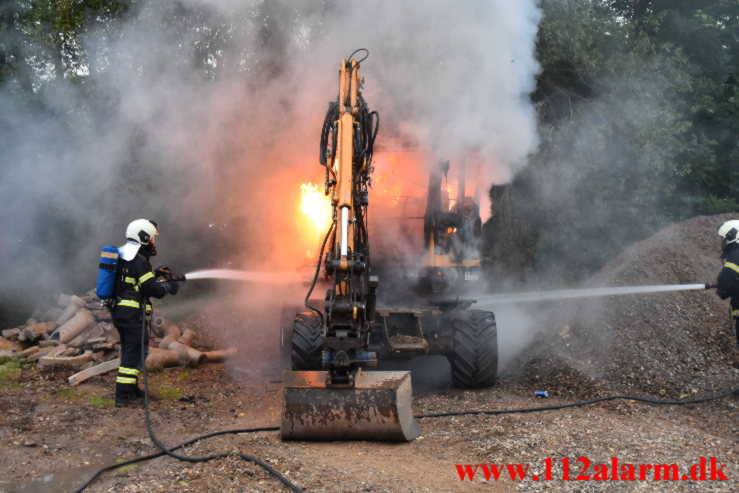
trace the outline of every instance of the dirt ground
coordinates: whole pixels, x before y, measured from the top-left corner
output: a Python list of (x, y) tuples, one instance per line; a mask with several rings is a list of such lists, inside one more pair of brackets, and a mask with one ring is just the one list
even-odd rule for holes
[[(572, 491), (739, 491), (739, 400), (734, 396), (706, 403), (675, 406), (658, 406), (622, 400), (560, 410), (521, 414), (420, 419), (422, 436), (410, 443), (334, 442), (325, 443), (281, 442), (277, 432), (225, 435), (192, 445), (184, 453), (193, 456), (236, 451), (263, 459), (307, 492)], [(739, 358), (726, 315), (726, 303), (705, 292), (684, 292), (653, 297), (635, 296), (550, 304), (528, 320), (540, 328), (522, 352), (507, 365), (494, 388), (460, 391), (449, 386), (448, 363), (442, 358), (430, 358), (413, 365), (415, 414), (478, 409), (505, 409), (560, 404), (621, 393), (681, 401), (737, 387), (739, 372), (732, 364)], [(112, 407), (113, 375), (98, 376), (72, 389), (65, 383), (71, 369), (17, 368), (7, 363), (0, 369), (0, 492), (54, 492), (75, 490), (99, 467), (157, 451), (145, 430), (143, 410)], [(151, 405), (154, 430), (162, 441), (171, 446), (208, 432), (279, 425), (282, 392), (280, 367), (254, 368), (253, 355), (243, 352), (229, 365), (211, 364), (197, 368), (170, 368), (151, 375), (151, 386), (157, 397)], [(724, 217), (709, 217), (678, 224), (627, 250), (590, 281), (592, 285), (618, 285), (691, 283), (713, 280), (717, 271), (715, 225)], [(86, 490), (93, 492), (152, 492), (289, 491), (260, 467), (233, 457), (197, 465), (160, 458), (104, 474)], [(583, 465), (571, 466), (572, 481), (561, 480), (564, 457), (574, 464), (579, 457), (587, 457), (593, 475), (595, 464), (610, 464), (613, 457), (621, 464), (677, 464), (681, 475), (702, 458), (717, 458), (727, 481), (574, 480)], [(456, 464), (530, 464), (528, 479), (511, 480), (505, 472), (500, 480), (461, 480)], [(533, 480), (532, 474), (542, 475), (546, 458), (552, 458), (553, 481)], [(539, 389), (549, 390), (549, 398), (534, 397)]]
[[(364, 491), (368, 492), (429, 491), (634, 491), (736, 491), (739, 484), (737, 453), (737, 400), (730, 398), (710, 403), (672, 407), (617, 401), (585, 407), (531, 414), (421, 419), (422, 436), (412, 443), (396, 444), (363, 442), (341, 443), (281, 443), (277, 431), (218, 437), (189, 447), (186, 454), (194, 456), (225, 452), (239, 452), (263, 458), (306, 491)], [(27, 371), (2, 389), (0, 402), (3, 467), (0, 492), (53, 492), (73, 490), (100, 466), (156, 451), (145, 431), (142, 410), (111, 407), (111, 377), (97, 377), (70, 391), (65, 384), (66, 371)], [(175, 368), (152, 375), (152, 387), (160, 398), (151, 404), (155, 433), (170, 446), (211, 431), (279, 425), (281, 384), (267, 376), (245, 380), (221, 365), (211, 365), (196, 370)], [(553, 457), (556, 478), (563, 456), (574, 460), (584, 455), (594, 463), (609, 463), (611, 457), (634, 464), (677, 464), (683, 472), (700, 457), (716, 457), (725, 468), (728, 481), (633, 482), (572, 481), (461, 481), (455, 464), (531, 464), (531, 471), (542, 473), (544, 458)], [(259, 467), (231, 457), (204, 464), (185, 464), (169, 458), (159, 458), (125, 470), (106, 473), (86, 491), (143, 492), (289, 491)], [(558, 395), (536, 400), (533, 386), (516, 378), (505, 378), (498, 387), (483, 390), (429, 389), (419, 392), (413, 401), (416, 414), (454, 410), (526, 407), (571, 401)]]

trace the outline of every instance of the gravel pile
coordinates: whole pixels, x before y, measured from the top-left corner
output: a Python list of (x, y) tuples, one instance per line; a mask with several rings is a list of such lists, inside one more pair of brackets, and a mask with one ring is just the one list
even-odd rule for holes
[[(699, 391), (720, 390), (735, 384), (739, 372), (731, 366), (738, 356), (727, 301), (720, 300), (712, 290), (616, 296), (563, 301), (551, 304), (537, 323), (543, 328), (517, 362), (525, 381), (538, 386), (545, 385), (558, 393), (585, 396), (597, 394), (605, 386), (616, 391), (646, 393), (671, 398), (684, 398)], [(585, 284), (591, 287), (704, 283), (715, 280), (721, 266), (716, 226), (737, 215), (701, 216), (673, 225), (634, 245), (615, 258)]]

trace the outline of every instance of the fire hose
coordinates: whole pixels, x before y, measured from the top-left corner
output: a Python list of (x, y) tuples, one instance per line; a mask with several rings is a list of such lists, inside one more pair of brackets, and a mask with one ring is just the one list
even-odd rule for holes
[[(300, 488), (295, 485), (265, 462), (255, 457), (243, 454), (230, 453), (194, 458), (172, 453), (179, 449), (209, 438), (230, 434), (243, 434), (279, 431), (279, 426), (227, 430), (215, 432), (197, 437), (168, 449), (154, 435), (149, 418), (148, 399), (148, 383), (146, 370), (144, 370), (145, 412), (147, 429), (153, 442), (160, 448), (159, 452), (117, 463), (104, 467), (95, 472), (75, 493), (80, 493), (96, 480), (99, 475), (107, 471), (150, 460), (166, 455), (181, 460), (191, 462), (204, 462), (218, 458), (237, 456), (261, 466), (280, 480), (294, 491), (301, 492)], [(557, 410), (591, 405), (597, 403), (615, 400), (626, 400), (658, 405), (685, 405), (702, 403), (721, 399), (734, 394), (739, 394), (739, 385), (733, 389), (710, 396), (686, 400), (668, 401), (639, 396), (625, 395), (607, 396), (579, 402), (556, 405), (526, 408), (506, 409), (468, 410), (438, 413), (418, 414), (413, 417), (420, 419), (429, 418), (438, 418), (469, 415), (496, 415), (526, 413)]]
[[(215, 432), (199, 436), (170, 448), (163, 444), (154, 433), (150, 418), (149, 401), (148, 372), (144, 363), (143, 367), (144, 383), (144, 400), (145, 422), (150, 439), (161, 451), (107, 466), (96, 471), (75, 493), (81, 493), (104, 472), (157, 458), (166, 455), (185, 462), (206, 462), (216, 459), (230, 457), (238, 457), (261, 467), (274, 476), (293, 491), (302, 492), (300, 488), (262, 459), (242, 453), (222, 453), (199, 457), (189, 457), (175, 453), (175, 451), (203, 440), (224, 435), (279, 431), (278, 426), (227, 430)], [(732, 389), (715, 395), (687, 400), (669, 401), (629, 395), (619, 395), (607, 396), (584, 401), (556, 405), (525, 408), (507, 409), (467, 410), (437, 413), (418, 414), (413, 417), (418, 419), (449, 417), (471, 415), (496, 415), (540, 412), (587, 406), (598, 403), (615, 400), (626, 400), (657, 405), (685, 405), (702, 403), (721, 399), (733, 394), (739, 394), (739, 385)], [(142, 361), (145, 361), (145, 342), (146, 324), (145, 309), (142, 309)], [(712, 283), (706, 283), (706, 289), (716, 288)], [(171, 279), (176, 281), (185, 280), (183, 275), (182, 279)], [(326, 235), (322, 249), (328, 236)]]
[[(146, 311), (145, 304), (142, 303), (141, 357), (143, 363), (145, 424), (151, 440), (159, 448), (160, 452), (137, 458), (121, 463), (117, 463), (100, 469), (84, 484), (74, 492), (81, 492), (85, 489), (102, 473), (109, 470), (167, 455), (178, 460), (192, 463), (205, 462), (221, 458), (238, 457), (249, 462), (253, 462), (274, 476), (296, 493), (300, 493), (303, 491), (262, 459), (242, 453), (222, 453), (199, 457), (190, 457), (178, 454), (173, 451), (202, 440), (221, 435), (239, 433), (251, 433), (259, 431), (272, 431), (280, 429), (276, 427), (257, 428), (246, 430), (229, 430), (203, 435), (171, 448), (167, 448), (156, 436), (152, 427), (150, 418), (149, 401), (148, 371), (146, 364)], [(184, 280), (184, 275), (181, 280)]]

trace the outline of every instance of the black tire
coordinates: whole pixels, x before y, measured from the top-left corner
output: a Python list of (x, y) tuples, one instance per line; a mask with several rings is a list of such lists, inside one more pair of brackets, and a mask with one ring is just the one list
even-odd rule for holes
[(302, 312), (296, 315), (293, 326), (292, 349), (291, 357), (292, 369), (295, 371), (301, 371), (322, 370), (322, 362), (323, 338), (320, 318), (316, 313), (310, 312)]
[(491, 386), (495, 384), (497, 376), (498, 351), (497, 344), (497, 330), (495, 318), (492, 312), (477, 310), (456, 310), (448, 314), (454, 330), (452, 351), (448, 358), (451, 365), (452, 381), (455, 386), (463, 388), (478, 388)]

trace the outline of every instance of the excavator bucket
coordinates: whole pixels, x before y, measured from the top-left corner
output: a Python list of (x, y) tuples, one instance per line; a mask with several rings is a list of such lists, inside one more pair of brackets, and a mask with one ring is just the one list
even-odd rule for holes
[(412, 389), (410, 372), (396, 371), (361, 371), (357, 373), (354, 388), (326, 387), (326, 371), (286, 371), (284, 375), (284, 399), (281, 429), (281, 440), (329, 441), (335, 440), (411, 441), (419, 435), (420, 429), (412, 414)]

